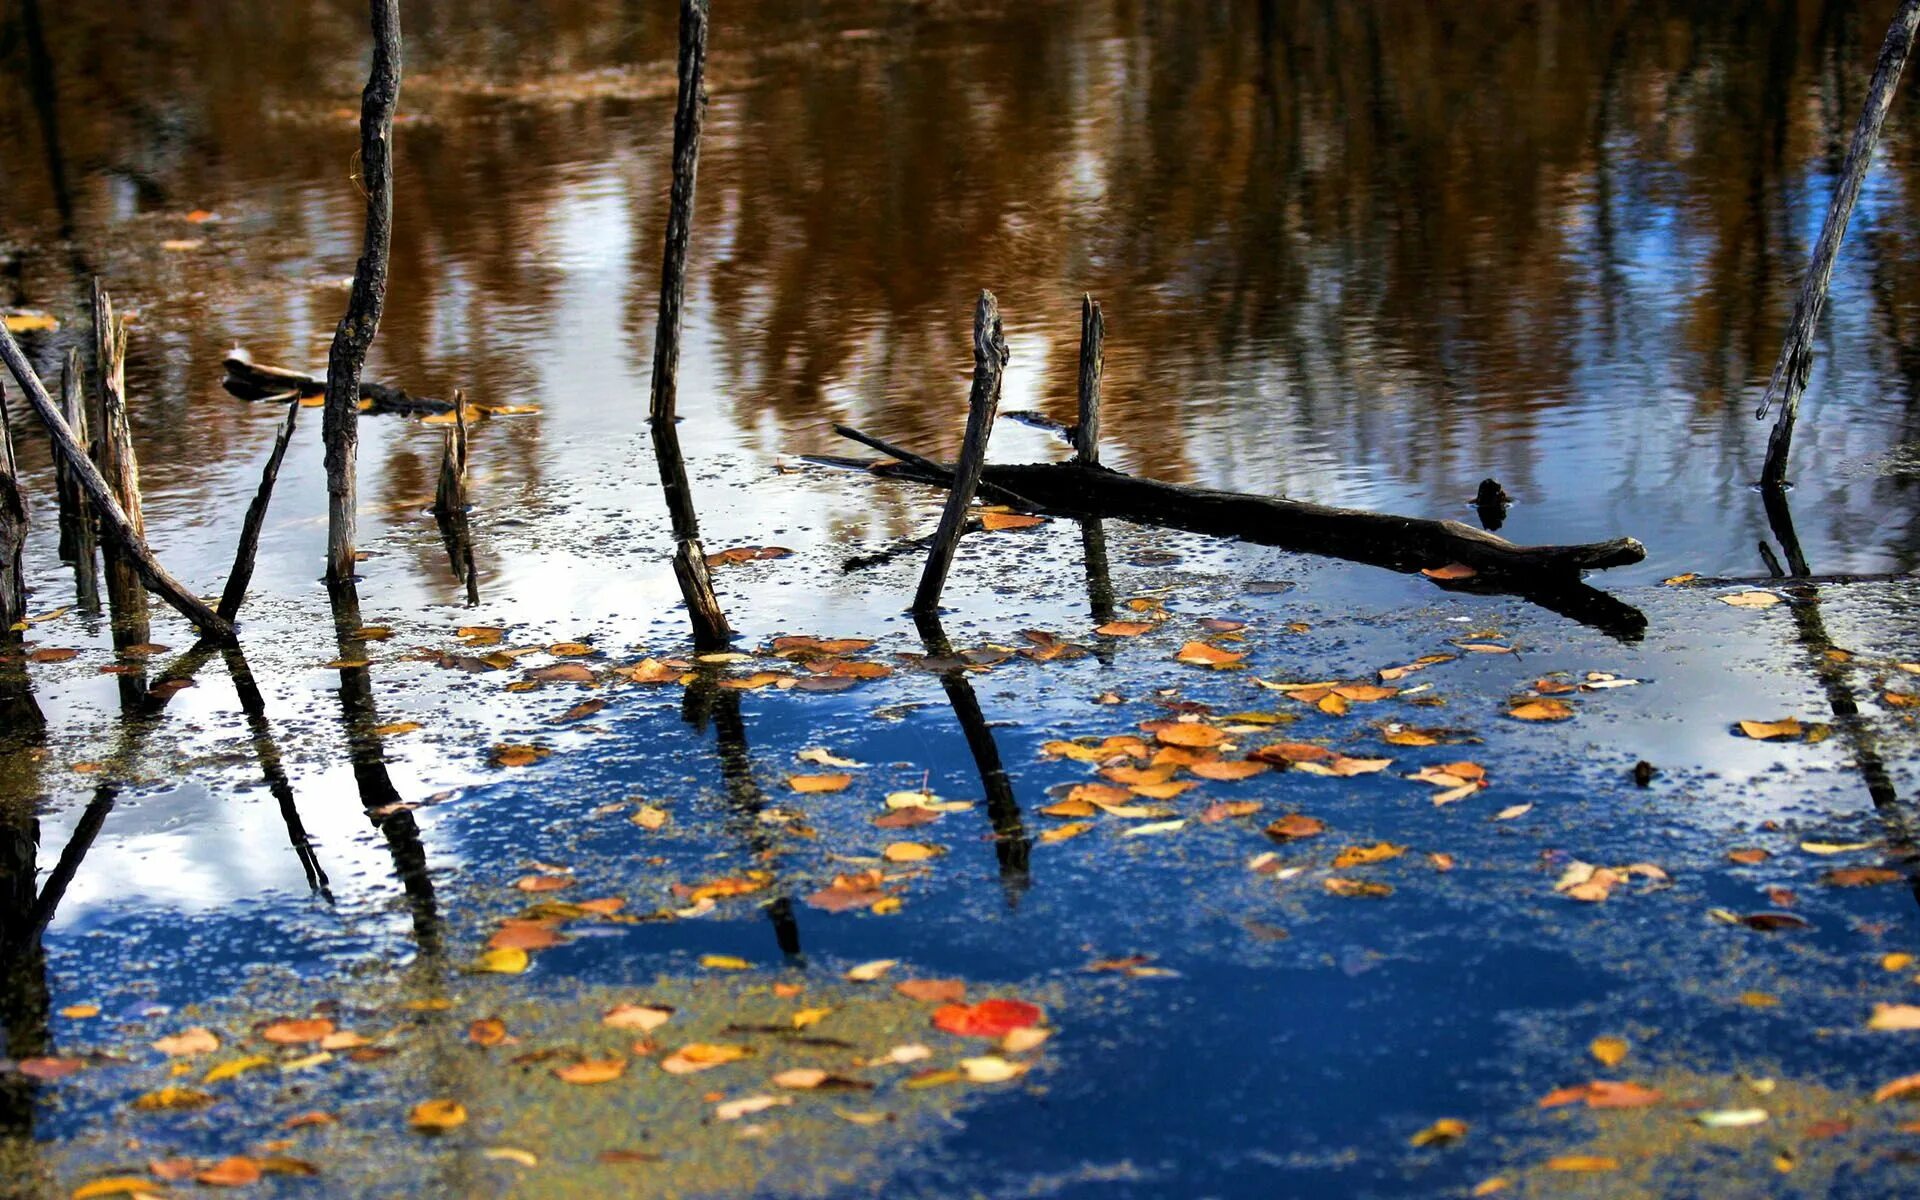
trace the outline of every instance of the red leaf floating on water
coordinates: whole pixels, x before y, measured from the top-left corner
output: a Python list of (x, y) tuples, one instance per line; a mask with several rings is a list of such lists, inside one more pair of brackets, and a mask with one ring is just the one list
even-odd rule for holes
[(1013, 1030), (1033, 1026), (1042, 1019), (1044, 1012), (1039, 1006), (1024, 1001), (994, 998), (971, 1005), (948, 1005), (934, 1011), (932, 1023), (942, 1030), (962, 1036), (990, 1038), (999, 1038)]

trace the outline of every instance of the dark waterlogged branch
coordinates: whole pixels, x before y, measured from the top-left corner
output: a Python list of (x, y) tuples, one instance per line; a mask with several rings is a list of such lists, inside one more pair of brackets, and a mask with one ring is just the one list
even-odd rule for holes
[(446, 433), (433, 510), (455, 581), (465, 583), (469, 605), (479, 605), (480, 599), (475, 566), (468, 491), (469, 439), (466, 403), (462, 392), (456, 390), (453, 408), (454, 422)]
[[(1088, 466), (1099, 466), (1100, 419), (1104, 352), (1104, 318), (1099, 304), (1089, 295), (1083, 296), (1077, 403), (1077, 423), (1072, 434), (1076, 462)], [(1084, 562), (1091, 616), (1102, 625), (1113, 620), (1114, 598), (1103, 522), (1098, 518), (1083, 518), (1080, 522)]]
[(10, 420), (5, 411), (4, 401), (0, 398), (0, 647), (19, 640), (26, 616), (26, 594), (23, 563), (23, 550), (29, 527), (28, 511), (17, 479)]
[(1801, 395), (1810, 374), (1813, 341), (1830, 284), (1834, 262), (1870, 164), (1874, 149), (1920, 23), (1920, 0), (1903, 0), (1889, 26), (1854, 135), (1840, 172), (1840, 176), (1794, 306), (1778, 359), (1755, 417), (1764, 420), (1777, 398), (1782, 406), (1770, 439), (1760, 483), (1769, 490), (1785, 487), (1787, 463)]
[(986, 453), (1000, 399), (1003, 371), (1008, 358), (997, 302), (992, 292), (982, 290), (976, 306), (973, 335), (975, 367), (969, 398), (968, 420), (959, 459), (951, 479), (949, 495), (911, 609), (916, 613), (936, 612), (985, 464)]
[(296, 425), (300, 404), (296, 399), (290, 403), (263, 471), (261, 483), (245, 517), (234, 563), (218, 608), (219, 615), (229, 621), (235, 620), (244, 601), (255, 566), (261, 529), (270, 504), (278, 473)]
[[(110, 296), (98, 279), (93, 280), (93, 310), (96, 364), (93, 423), (99, 434), (92, 448), (94, 459), (125, 515), (131, 532), (138, 538), (145, 538), (143, 500), (125, 393), (125, 357), (128, 339), (124, 321), (115, 313)], [(149, 604), (136, 565), (122, 541), (110, 538), (105, 549), (105, 573), (116, 647), (147, 643), (151, 640)]]
[(720, 650), (730, 643), (731, 631), (712, 584), (699, 536), (697, 515), (677, 434), (677, 381), (686, 267), (705, 102), (704, 76), (708, 26), (708, 0), (681, 0), (677, 98), (674, 123), (672, 179), (653, 356), (649, 424), (676, 545), (672, 567), (688, 608), (695, 647), (704, 650)]
[[(64, 458), (54, 458), (60, 527), (59, 552), (62, 561), (71, 564), (74, 570), (77, 602), (84, 610), (97, 611), (99, 607), (97, 564), (97, 536), (94, 515), (79, 482)], [(83, 374), (77, 347), (70, 347), (62, 367), (60, 405), (62, 413), (82, 445), (90, 445), (90, 424), (83, 396)]]
[(234, 640), (233, 627), (171, 575), (156, 560), (112, 494), (107, 481), (78, 442), (10, 333), (0, 326), (0, 355), (52, 438), (55, 455), (68, 463), (93, 506), (109, 539), (127, 550), (146, 585), (198, 626), (201, 636), (226, 645)]
[(357, 424), (361, 371), (384, 310), (392, 235), (393, 125), (402, 76), (402, 44), (398, 0), (369, 0), (373, 53), (369, 78), (362, 97), (360, 151), (362, 184), (366, 197), (363, 252), (356, 266), (347, 312), (338, 326), (330, 349), (323, 426), (329, 507), (328, 577), (339, 581), (352, 578), (355, 560)]

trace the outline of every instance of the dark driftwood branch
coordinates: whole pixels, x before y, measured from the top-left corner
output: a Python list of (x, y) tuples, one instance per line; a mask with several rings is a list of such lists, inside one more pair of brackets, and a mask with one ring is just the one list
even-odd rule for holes
[(339, 580), (352, 578), (355, 560), (357, 425), (361, 370), (384, 310), (392, 233), (393, 123), (401, 84), (402, 58), (399, 0), (369, 0), (370, 20), (374, 46), (370, 74), (362, 98), (360, 151), (362, 184), (366, 197), (363, 252), (356, 266), (348, 308), (337, 328), (330, 348), (323, 425), (329, 506), (328, 578)]
[(437, 485), (434, 512), (455, 580), (466, 584), (469, 605), (479, 604), (478, 578), (475, 569), (467, 487), (469, 446), (466, 402), (463, 393), (456, 389), (453, 410), (455, 422), (447, 431)]
[[(76, 597), (81, 607), (91, 611), (99, 608), (97, 565), (98, 546), (93, 514), (79, 483), (65, 460), (56, 456), (54, 461), (60, 527), (59, 550), (62, 561), (72, 564), (75, 573)], [(90, 445), (90, 424), (83, 396), (83, 374), (77, 347), (70, 347), (62, 367), (60, 405), (62, 413), (82, 445)]]
[(202, 637), (224, 645), (234, 641), (234, 628), (166, 571), (152, 555), (143, 538), (134, 531), (100, 471), (86, 455), (11, 334), (0, 327), (0, 355), (51, 436), (55, 455), (69, 462), (93, 506), (109, 539), (127, 549), (147, 586), (198, 626)]
[(653, 359), (649, 422), (676, 544), (673, 568), (688, 608), (695, 646), (707, 650), (725, 648), (732, 634), (713, 588), (699, 537), (697, 515), (675, 425), (677, 401), (677, 374), (686, 264), (705, 103), (704, 76), (708, 23), (708, 0), (681, 0), (677, 98), (674, 125), (672, 179)]
[(985, 457), (1000, 398), (1003, 372), (1008, 356), (995, 295), (983, 289), (976, 305), (973, 336), (975, 367), (970, 393), (968, 418), (958, 463), (949, 485), (951, 489), (911, 608), (915, 613), (930, 614), (936, 610), (985, 467)]
[[(1061, 516), (1115, 518), (1410, 570), (1461, 563), (1489, 576), (1544, 581), (1574, 580), (1581, 571), (1632, 564), (1645, 558), (1645, 547), (1632, 538), (1569, 546), (1520, 546), (1457, 521), (1413, 518), (1171, 484), (1072, 463), (987, 466), (985, 478), (1026, 495), (1042, 511)], [(934, 476), (904, 463), (874, 467), (875, 473), (949, 487), (950, 467)]]
[(1852, 140), (1790, 319), (1779, 357), (1755, 417), (1764, 419), (1777, 396), (1783, 404), (1770, 438), (1761, 483), (1770, 490), (1785, 487), (1789, 451), (1801, 395), (1811, 370), (1813, 339), (1826, 298), (1834, 262), (1871, 161), (1871, 156), (1920, 23), (1920, 0), (1903, 0), (1889, 27)]
[[(243, 399), (256, 401), (322, 397), (326, 391), (326, 379), (295, 370), (255, 362), (243, 349), (230, 350), (223, 361), (226, 372), (223, 384), (227, 391)], [(359, 383), (359, 393), (364, 412), (368, 414), (431, 415), (452, 412), (453, 406), (450, 401), (410, 395), (404, 388), (363, 379)]]
[(291, 401), (264, 469), (258, 490), (246, 513), (233, 567), (229, 575), (218, 609), (219, 614), (228, 621), (236, 619), (243, 603), (254, 569), (261, 529), (269, 506), (279, 470), (296, 425), (300, 405), (297, 399)]
[[(832, 427), (838, 435), (867, 446), (931, 475), (944, 475), (948, 473), (947, 468), (902, 447), (848, 426), (836, 424)], [(980, 494), (1004, 504), (1025, 509), (1036, 507), (1032, 503), (1019, 495), (983, 479), (978, 488)], [(921, 545), (932, 545), (930, 538), (921, 540)]]

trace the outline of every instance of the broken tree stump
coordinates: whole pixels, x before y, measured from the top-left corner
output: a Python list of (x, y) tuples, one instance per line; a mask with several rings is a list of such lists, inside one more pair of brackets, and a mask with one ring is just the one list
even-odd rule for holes
[(935, 613), (967, 520), (968, 513), (985, 468), (986, 453), (1001, 394), (1003, 371), (1009, 355), (994, 294), (983, 289), (977, 301), (973, 332), (975, 367), (970, 391), (967, 423), (957, 467), (950, 478), (950, 492), (911, 607), (916, 614)]
[(125, 548), (147, 586), (197, 626), (202, 638), (220, 644), (232, 644), (235, 639), (233, 627), (165, 570), (130, 523), (114, 496), (109, 484), (78, 442), (12, 335), (0, 326), (0, 360), (5, 363), (51, 437), (55, 455), (67, 461), (95, 509), (107, 539)]
[(677, 434), (677, 375), (686, 266), (705, 103), (704, 75), (708, 27), (708, 0), (681, 0), (677, 95), (674, 124), (672, 178), (652, 367), (649, 424), (676, 545), (672, 567), (688, 609), (696, 649), (721, 650), (730, 643), (732, 632), (715, 594), (699, 535), (697, 514)]
[(465, 584), (469, 605), (479, 604), (478, 580), (475, 569), (467, 487), (469, 446), (466, 402), (463, 393), (456, 389), (453, 409), (454, 423), (446, 432), (433, 512), (448, 555), (452, 573), (456, 581)]
[[(77, 602), (84, 610), (97, 611), (99, 607), (97, 566), (98, 542), (94, 516), (77, 479), (64, 460), (56, 456), (54, 461), (58, 506), (60, 558), (74, 568)], [(70, 347), (62, 367), (60, 403), (62, 413), (82, 445), (90, 445), (90, 424), (84, 399), (84, 378), (77, 347)]]
[[(93, 446), (94, 459), (125, 516), (133, 536), (144, 541), (145, 533), (142, 495), (125, 396), (125, 359), (127, 336), (124, 321), (116, 314), (109, 294), (97, 278), (93, 285), (96, 371), (92, 420), (98, 434)], [(124, 541), (110, 540), (104, 548), (105, 576), (116, 647), (150, 642), (150, 610), (138, 567)]]
[(1839, 179), (1799, 291), (1780, 353), (1755, 417), (1763, 420), (1777, 397), (1783, 406), (1770, 437), (1760, 484), (1769, 491), (1785, 488), (1788, 458), (1801, 395), (1811, 371), (1813, 339), (1826, 298), (1837, 253), (1869, 167), (1873, 151), (1920, 23), (1920, 0), (1904, 0), (1891, 21)]

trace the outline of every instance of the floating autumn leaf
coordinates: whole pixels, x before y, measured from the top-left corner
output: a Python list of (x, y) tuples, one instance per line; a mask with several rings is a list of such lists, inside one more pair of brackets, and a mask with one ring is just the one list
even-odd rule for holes
[(1766, 861), (1770, 858), (1770, 853), (1762, 848), (1749, 848), (1730, 849), (1727, 856), (1730, 861), (1744, 865), (1757, 865)]
[(141, 1111), (193, 1110), (215, 1104), (218, 1098), (206, 1092), (178, 1086), (167, 1086), (142, 1095), (133, 1102), (134, 1109)]
[(1348, 847), (1340, 852), (1334, 860), (1334, 868), (1342, 870), (1357, 866), (1376, 864), (1398, 858), (1406, 852), (1407, 846), (1386, 842), (1380, 842), (1368, 845)]
[(1029, 1064), (1011, 1061), (997, 1056), (979, 1056), (960, 1060), (957, 1065), (968, 1082), (986, 1084), (1007, 1082), (1026, 1074), (1030, 1068)]
[(230, 1156), (196, 1173), (195, 1181), (206, 1186), (229, 1187), (242, 1187), (258, 1182), (262, 1176), (260, 1165), (254, 1160), (245, 1156)]
[(1323, 881), (1324, 890), (1336, 896), (1359, 898), (1382, 898), (1394, 894), (1391, 885), (1372, 881), (1357, 880), (1340, 877), (1331, 877)]
[(1116, 620), (1097, 626), (1093, 632), (1104, 636), (1115, 637), (1133, 637), (1145, 634), (1156, 628), (1155, 624), (1150, 622), (1126, 621)]
[(20, 1060), (14, 1067), (20, 1074), (43, 1081), (53, 1081), (75, 1074), (87, 1065), (84, 1059), (72, 1057), (38, 1056)]
[(632, 682), (642, 684), (662, 684), (677, 681), (684, 673), (683, 669), (652, 658), (645, 658), (640, 663), (629, 666), (615, 668), (613, 673)]
[(1438, 581), (1456, 581), (1474, 578), (1478, 573), (1472, 566), (1454, 562), (1439, 567), (1422, 569), (1420, 574)]
[(1269, 838), (1282, 842), (1318, 836), (1325, 831), (1325, 823), (1316, 818), (1296, 813), (1284, 816), (1269, 824), (1264, 831)]
[(265, 1055), (251, 1055), (227, 1061), (216, 1065), (207, 1071), (201, 1081), (208, 1084), (222, 1082), (252, 1071), (273, 1065), (274, 1060)]
[[(158, 1194), (164, 1190), (147, 1176), (119, 1175), (99, 1178), (77, 1187), (71, 1194), (70, 1200), (101, 1200), (108, 1197), (126, 1197), (130, 1200), (138, 1200)], [(191, 1160), (187, 1160), (190, 1169)]]
[(430, 1099), (414, 1106), (408, 1113), (408, 1124), (417, 1131), (429, 1133), (442, 1133), (463, 1125), (468, 1119), (468, 1114), (463, 1104), (450, 1099)]
[(1795, 718), (1790, 717), (1781, 720), (1768, 722), (1747, 720), (1738, 721), (1737, 727), (1746, 737), (1756, 740), (1787, 740), (1800, 738), (1805, 731), (1801, 723)]
[(705, 562), (709, 567), (736, 564), (754, 561), (785, 558), (793, 554), (793, 550), (776, 546), (743, 546), (723, 549), (706, 555)]
[(1869, 867), (1831, 869), (1822, 876), (1822, 882), (1830, 886), (1848, 888), (1874, 886), (1902, 882), (1906, 877), (1900, 872), (1889, 868)]
[(531, 963), (526, 949), (510, 946), (486, 950), (475, 962), (473, 970), (486, 973), (517, 974), (525, 972)]
[(823, 773), (819, 774), (795, 774), (787, 776), (787, 782), (792, 791), (808, 794), (831, 793), (845, 790), (852, 782), (854, 777), (850, 774), (842, 773)]
[(1783, 598), (1776, 594), (1764, 591), (1751, 590), (1717, 597), (1721, 603), (1736, 607), (1749, 608), (1764, 608), (1783, 603)]
[(644, 1033), (660, 1027), (671, 1019), (676, 1010), (670, 1007), (623, 1003), (607, 1011), (602, 1018), (602, 1024), (613, 1028), (637, 1030)]
[(60, 1016), (70, 1019), (89, 1019), (99, 1016), (100, 1012), (99, 1006), (94, 1004), (75, 1004), (62, 1007), (59, 1011)]
[(50, 313), (28, 310), (16, 310), (5, 314), (3, 320), (6, 330), (11, 333), (48, 332), (57, 330), (60, 326), (58, 319)]
[(1583, 1102), (1590, 1108), (1609, 1109), (1644, 1107), (1660, 1103), (1665, 1097), (1659, 1090), (1628, 1082), (1597, 1080), (1588, 1083), (1555, 1089), (1538, 1102), (1538, 1107), (1545, 1109)]
[(801, 750), (795, 757), (800, 761), (833, 768), (850, 769), (859, 768), (866, 765), (858, 761), (837, 756), (823, 748), (816, 747)]
[(509, 1161), (528, 1168), (537, 1166), (539, 1161), (536, 1155), (523, 1149), (502, 1146), (485, 1148), (481, 1151), (482, 1157), (497, 1161)]
[(1872, 1096), (1873, 1103), (1881, 1103), (1904, 1096), (1920, 1094), (1920, 1072), (1896, 1078), (1878, 1088)]
[(1620, 1166), (1618, 1159), (1609, 1156), (1593, 1155), (1562, 1155), (1548, 1159), (1545, 1165), (1547, 1170), (1566, 1173), (1599, 1173), (1617, 1170)]
[(190, 1056), (217, 1051), (221, 1044), (219, 1038), (211, 1031), (203, 1027), (192, 1027), (177, 1034), (162, 1037), (151, 1043), (153, 1048), (168, 1056), (179, 1057)]
[(1493, 819), (1502, 821), (1516, 819), (1530, 812), (1534, 806), (1530, 802), (1505, 807), (1496, 813)]
[(1589, 1046), (1589, 1052), (1598, 1061), (1608, 1067), (1615, 1067), (1627, 1057), (1630, 1047), (1625, 1039), (1612, 1036), (1602, 1036), (1594, 1039)]
[(1043, 844), (1052, 844), (1065, 841), (1082, 835), (1094, 828), (1094, 824), (1083, 822), (1070, 822), (1070, 823), (1043, 831), (1038, 836), (1038, 841)]
[(557, 930), (554, 922), (543, 920), (518, 920), (510, 919), (498, 930), (490, 936), (486, 945), (489, 950), (518, 949), (524, 951), (542, 950), (560, 944), (565, 940)]
[(1507, 715), (1518, 720), (1537, 722), (1550, 722), (1570, 719), (1574, 714), (1573, 708), (1564, 701), (1553, 699), (1533, 699), (1513, 702), (1508, 709)]
[(1383, 682), (1393, 682), (1434, 665), (1455, 660), (1457, 656), (1449, 654), (1433, 654), (1422, 656), (1411, 663), (1401, 666), (1382, 669), (1377, 673)]
[(1260, 810), (1261, 805), (1254, 801), (1221, 801), (1212, 804), (1202, 811), (1198, 819), (1204, 824), (1216, 824), (1228, 820), (1252, 815)]
[(732, 1044), (691, 1043), (681, 1047), (660, 1062), (661, 1067), (669, 1073), (678, 1075), (702, 1072), (750, 1057), (754, 1051), (749, 1047)]
[(1382, 758), (1353, 758), (1342, 755), (1333, 754), (1322, 760), (1306, 760), (1293, 763), (1292, 769), (1306, 774), (1341, 777), (1349, 777), (1380, 772), (1390, 766), (1393, 760)]
[(1024, 514), (989, 510), (981, 513), (980, 518), (983, 528), (991, 532), (1026, 529), (1045, 524), (1045, 518)]
[(885, 798), (885, 804), (890, 809), (920, 808), (939, 813), (961, 812), (970, 810), (973, 806), (972, 802), (943, 800), (929, 792), (921, 791), (902, 791), (888, 794)]
[(515, 889), (530, 893), (546, 893), (565, 889), (574, 885), (575, 881), (568, 876), (557, 874), (533, 874), (517, 878), (512, 885)]
[(737, 956), (716, 954), (706, 954), (701, 956), (699, 963), (701, 967), (712, 970), (741, 971), (752, 969), (753, 963)]
[(563, 1082), (578, 1085), (591, 1085), (610, 1082), (624, 1075), (628, 1061), (624, 1056), (614, 1056), (609, 1058), (589, 1059), (551, 1069), (551, 1073)]
[(1699, 1113), (1693, 1118), (1694, 1122), (1705, 1128), (1718, 1129), (1750, 1127), (1764, 1123), (1769, 1119), (1769, 1115), (1764, 1109), (1749, 1108), (1745, 1109), (1719, 1110)]
[(1191, 774), (1206, 780), (1224, 782), (1239, 781), (1264, 773), (1270, 769), (1266, 763), (1247, 760), (1229, 760), (1209, 759), (1189, 764), (1187, 768)]
[(1449, 1145), (1465, 1137), (1469, 1127), (1467, 1123), (1461, 1120), (1452, 1118), (1442, 1118), (1409, 1138), (1411, 1145), (1417, 1148)]
[(835, 877), (831, 886), (808, 895), (805, 902), (811, 906), (831, 912), (842, 912), (863, 908), (884, 912), (881, 906), (891, 904), (897, 907), (898, 902), (885, 887), (884, 877), (878, 870), (854, 874), (843, 874)]
[(1309, 743), (1291, 742), (1278, 742), (1264, 746), (1250, 753), (1248, 757), (1260, 761), (1279, 764), (1292, 765), (1304, 762), (1321, 761), (1335, 757), (1334, 752), (1323, 746)]
[(1920, 1005), (1887, 1003), (1876, 1003), (1867, 1024), (1868, 1029), (1879, 1031), (1907, 1031), (1920, 1030)]
[(1226, 651), (1204, 642), (1191, 641), (1184, 644), (1174, 655), (1176, 660), (1185, 664), (1219, 668), (1241, 664), (1248, 655), (1244, 652)]
[(270, 1042), (283, 1045), (297, 1045), (317, 1042), (334, 1031), (336, 1027), (333, 1021), (323, 1018), (281, 1020), (266, 1025), (261, 1031), (261, 1037)]
[(903, 841), (888, 843), (882, 850), (882, 857), (889, 862), (904, 863), (925, 861), (939, 856), (945, 853), (944, 848), (931, 844)]
[(892, 810), (870, 819), (870, 823), (877, 828), (889, 830), (899, 830), (916, 828), (939, 821), (943, 814), (930, 809), (917, 807), (911, 807), (902, 809)]
[(505, 768), (511, 768), (527, 766), (542, 760), (552, 754), (549, 749), (536, 746), (520, 744), (501, 744), (494, 746), (490, 757), (494, 766)]
[(717, 1104), (714, 1111), (715, 1118), (720, 1121), (730, 1122), (774, 1107), (791, 1105), (793, 1101), (791, 1097), (779, 1097), (767, 1095), (755, 1095)]
[(1227, 740), (1227, 735), (1216, 727), (1196, 722), (1166, 722), (1157, 724), (1151, 731), (1156, 741), (1163, 745), (1192, 748), (1211, 748), (1221, 744)]
[(1037, 1005), (1014, 999), (992, 998), (970, 1006), (954, 1004), (940, 1008), (933, 1013), (932, 1022), (936, 1027), (953, 1034), (971, 1037), (999, 1038), (1012, 1030), (1040, 1024), (1045, 1012)]
[(874, 982), (882, 977), (898, 964), (899, 960), (891, 959), (881, 959), (862, 963), (850, 968), (844, 973), (843, 978), (851, 982)]

